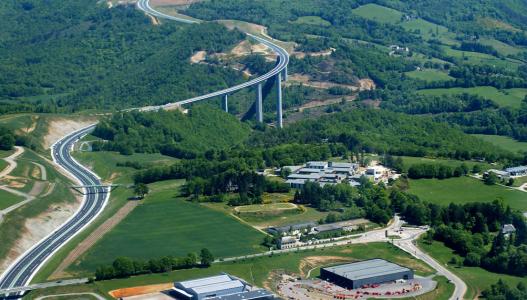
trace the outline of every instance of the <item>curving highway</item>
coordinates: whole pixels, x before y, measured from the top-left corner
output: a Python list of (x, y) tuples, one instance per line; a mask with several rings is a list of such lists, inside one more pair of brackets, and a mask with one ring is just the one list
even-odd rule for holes
[[(101, 213), (109, 198), (109, 190), (105, 187), (96, 187), (102, 184), (97, 175), (78, 163), (71, 157), (70, 153), (75, 143), (94, 128), (95, 124), (68, 135), (53, 145), (51, 150), (53, 159), (59, 166), (77, 180), (79, 185), (86, 186), (84, 199), (80, 209), (60, 227), (20, 256), (0, 277), (0, 290), (26, 286), (49, 258), (65, 244), (88, 225)], [(246, 34), (252, 38), (266, 45), (278, 55), (279, 60), (276, 66), (269, 72), (259, 77), (239, 85), (215, 92), (185, 100), (152, 107), (136, 108), (143, 111), (156, 110), (178, 106), (232, 93), (251, 86), (259, 84), (275, 76), (280, 76), (282, 72), (286, 72), (289, 61), (289, 56), (286, 50), (270, 41), (250, 34)], [(149, 0), (139, 0), (136, 7), (150, 15), (160, 18), (189, 23), (196, 23), (196, 21), (170, 16), (157, 11), (150, 7)], [(0, 293), (0, 299), (4, 296)]]
[[(285, 49), (269, 40), (247, 33), (248, 36), (265, 45), (277, 54), (279, 58), (276, 66), (272, 70), (265, 74), (249, 81), (223, 90), (176, 102), (170, 103), (164, 105), (141, 108), (140, 110), (158, 110), (187, 104), (233, 93), (245, 88), (247, 88), (264, 82), (275, 76), (287, 71), (287, 66), (289, 62), (289, 54)], [(197, 23), (196, 21), (167, 15), (152, 8), (149, 4), (150, 0), (139, 0), (137, 4), (138, 8), (147, 14), (155, 17), (188, 23)]]
[[(31, 248), (18, 258), (4, 273), (0, 279), (0, 290), (23, 286), (27, 285), (36, 273), (55, 252), (68, 241), (72, 238), (97, 217), (106, 205), (109, 195), (109, 191), (104, 187), (90, 187), (85, 190), (86, 194), (84, 198), (80, 209), (59, 228)], [(91, 131), (95, 125), (91, 125), (65, 137), (52, 146), (52, 155), (53, 159), (59, 166), (76, 179), (80, 185), (87, 185), (94, 186), (101, 185), (99, 178), (85, 167), (81, 165), (72, 158), (70, 153), (75, 142)]]

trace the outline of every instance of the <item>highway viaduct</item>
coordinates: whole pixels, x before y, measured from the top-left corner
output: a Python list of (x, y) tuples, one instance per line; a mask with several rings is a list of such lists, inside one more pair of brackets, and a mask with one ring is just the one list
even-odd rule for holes
[[(278, 60), (275, 66), (272, 70), (265, 74), (249, 81), (229, 88), (204, 95), (181, 101), (166, 104), (158, 106), (153, 106), (137, 109), (143, 111), (149, 111), (163, 109), (169, 109), (196, 102), (217, 97), (221, 97), (222, 109), (228, 113), (228, 107), (229, 95), (245, 88), (255, 87), (255, 100), (256, 120), (263, 123), (263, 85), (269, 80), (275, 80), (276, 92), (276, 127), (283, 128), (283, 122), (282, 99), (283, 95), (282, 90), (282, 82), (287, 80), (287, 68), (289, 61), (289, 55), (286, 50), (271, 40), (266, 39), (246, 32), (247, 36), (265, 45), (277, 54)], [(192, 24), (199, 21), (168, 15), (160, 12), (151, 7), (150, 0), (138, 0), (137, 7), (149, 15), (157, 18), (177, 21)]]

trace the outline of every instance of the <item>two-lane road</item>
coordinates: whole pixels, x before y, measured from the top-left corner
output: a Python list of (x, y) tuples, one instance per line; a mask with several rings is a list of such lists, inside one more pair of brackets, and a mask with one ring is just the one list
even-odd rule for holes
[[(102, 211), (107, 202), (109, 194), (106, 188), (100, 187), (91, 187), (86, 189), (86, 194), (80, 209), (64, 224), (19, 257), (17, 261), (4, 273), (0, 279), (0, 290), (15, 287), (27, 285), (38, 270), (56, 251), (85, 227)], [(53, 159), (56, 163), (73, 177), (77, 179), (79, 185), (100, 185), (101, 183), (98, 177), (86, 168), (79, 164), (71, 157), (70, 152), (75, 142), (81, 138), (93, 129), (94, 125), (73, 133), (65, 137), (52, 146), (52, 153)]]

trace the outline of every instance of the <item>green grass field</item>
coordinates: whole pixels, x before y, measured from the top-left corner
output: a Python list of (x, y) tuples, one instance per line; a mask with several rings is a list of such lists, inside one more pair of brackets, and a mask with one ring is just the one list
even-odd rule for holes
[(426, 294), (413, 297), (405, 298), (399, 298), (401, 299), (408, 300), (412, 299), (413, 300), (449, 300), (454, 291), (455, 287), (446, 277), (442, 276), (434, 276), (434, 280), (437, 281), (437, 285), (436, 289)]
[(375, 4), (367, 4), (352, 10), (352, 13), (361, 17), (371, 20), (383, 23), (387, 23), (394, 24), (401, 21), (402, 16), (403, 18), (403, 13), (397, 10)]
[(464, 161), (449, 159), (440, 159), (432, 158), (416, 157), (402, 156), (403, 164), (405, 169), (409, 167), (414, 164), (419, 164), (423, 163), (430, 164), (441, 164), (449, 166), (454, 168), (464, 163), (471, 169), (474, 165), (478, 165), (484, 170), (495, 168), (500, 168), (501, 166), (492, 165), (487, 163), (483, 163), (474, 161)]
[(112, 183), (122, 185), (113, 191), (106, 207), (100, 216), (88, 227), (57, 252), (44, 266), (33, 280), (33, 282), (45, 281), (55, 270), (61, 262), (73, 249), (106, 220), (112, 217), (133, 195), (133, 189), (126, 187), (133, 182), (132, 176), (136, 170), (128, 167), (117, 167), (116, 163), (128, 161), (132, 158), (147, 164), (152, 163), (167, 163), (173, 159), (156, 154), (135, 154), (132, 156), (126, 156), (113, 152), (74, 152), (73, 156), (81, 163), (92, 168), (103, 180), (107, 180), (111, 179)]
[(521, 63), (517, 61), (509, 59), (503, 59), (487, 54), (483, 53), (475, 52), (462, 51), (454, 49), (448, 46), (442, 46), (443, 49), (446, 55), (456, 58), (461, 59), (468, 63), (477, 65), (486, 64), (498, 67), (508, 68), (512, 70), (516, 70)]
[(23, 200), (25, 199), (19, 196), (15, 195), (14, 195), (6, 191), (0, 189), (0, 210), (2, 210), (15, 204)]
[(235, 211), (242, 213), (247, 213), (264, 212), (280, 210), (290, 210), (295, 209), (298, 207), (296, 205), (289, 203), (271, 203), (267, 204), (259, 204), (242, 206), (236, 207)]
[(527, 211), (527, 193), (496, 185), (492, 186), (485, 185), (482, 181), (468, 177), (453, 178), (441, 180), (435, 179), (428, 179), (410, 180), (410, 188), (408, 192), (416, 195), (422, 200), (443, 205), (446, 205), (452, 202), (458, 204), (462, 204), (472, 202), (491, 202), (498, 198), (502, 198), (506, 204), (511, 206), (514, 209), (518, 209), (523, 211)]
[(447, 28), (441, 25), (435, 24), (425, 20), (421, 19), (411, 19), (413, 20), (406, 21), (401, 24), (402, 27), (408, 31), (414, 32), (418, 31), (420, 35), (426, 40), (433, 38), (449, 38), (449, 32)]
[(81, 259), (79, 265), (71, 268), (76, 271), (94, 271), (98, 265), (110, 263), (116, 258), (120, 256), (142, 259), (156, 258), (168, 255), (183, 256), (190, 252), (198, 252), (205, 247), (209, 248), (216, 257), (235, 256), (259, 252), (264, 249), (260, 245), (263, 240), (264, 235), (249, 226), (242, 224), (234, 218), (217, 211), (209, 209), (199, 204), (188, 202), (178, 198), (178, 188), (184, 181), (168, 181), (156, 183), (151, 185), (152, 192), (145, 198), (144, 202), (128, 215), (120, 224), (107, 234)]
[(178, 161), (171, 157), (160, 155), (162, 154), (148, 154), (136, 153), (129, 156), (121, 155), (116, 152), (75, 152), (74, 157), (87, 166), (91, 168), (97, 175), (104, 179), (120, 176), (126, 173), (133, 173), (135, 170), (131, 168), (117, 166), (118, 163), (133, 162), (144, 164), (148, 166), (169, 164)]
[[(272, 211), (264, 213), (245, 213), (237, 214), (237, 216), (249, 224), (258, 228), (264, 228), (274, 226), (281, 226), (312, 221), (316, 222), (325, 217), (330, 213), (328, 212), (321, 212), (313, 208), (299, 205), (297, 210), (286, 210)], [(225, 214), (230, 214), (234, 212), (231, 207), (223, 203), (207, 203), (206, 206), (210, 208), (221, 212)]]
[(448, 81), (454, 79), (446, 73), (438, 70), (430, 69), (424, 69), (426, 70), (416, 71), (418, 70), (404, 73), (409, 77), (415, 79), (423, 80), (428, 82), (441, 81)]
[(496, 39), (484, 38), (480, 38), (479, 41), (482, 44), (486, 45), (491, 46), (504, 56), (517, 54), (521, 52), (527, 50), (519, 47), (515, 47), (497, 40)]
[(521, 282), (527, 284), (527, 278), (513, 276), (502, 274), (493, 273), (477, 267), (456, 267), (448, 266), (448, 261), (453, 257), (456, 257), (461, 260), (461, 258), (450, 249), (440, 242), (435, 241), (431, 244), (427, 244), (423, 242), (418, 243), (421, 248), (433, 257), (439, 262), (446, 266), (463, 280), (467, 285), (467, 293), (465, 296), (466, 299), (474, 299), (478, 293), (487, 288), (501, 279), (511, 286)]
[(14, 151), (14, 150), (7, 151), (3, 150), (0, 150), (0, 171), (1, 171), (8, 165), (6, 161), (2, 158), (5, 158), (11, 155)]
[(493, 144), (506, 150), (516, 152), (527, 152), (527, 142), (520, 142), (513, 139), (509, 137), (494, 135), (488, 135), (476, 134), (473, 136), (475, 136), (485, 141)]
[(303, 24), (310, 25), (327, 27), (332, 26), (330, 22), (318, 16), (304, 16), (300, 17), (296, 20), (291, 23), (298, 24)]
[[(286, 272), (298, 274), (306, 274), (309, 269), (316, 267), (310, 276), (315, 277), (319, 275), (319, 268), (332, 263), (336, 257), (344, 261), (352, 261), (376, 258), (383, 258), (414, 269), (417, 274), (426, 276), (433, 274), (433, 270), (422, 262), (415, 259), (410, 255), (387, 243), (372, 243), (370, 244), (350, 245), (345, 247), (323, 248), (243, 260), (235, 262), (213, 264), (210, 268), (200, 269), (179, 270), (168, 273), (143, 275), (129, 278), (97, 282), (92, 284), (46, 289), (30, 293), (26, 298), (33, 299), (39, 296), (60, 293), (94, 291), (106, 296), (109, 291), (121, 288), (178, 281), (191, 279), (218, 274), (224, 272), (240, 277), (257, 286), (263, 287), (265, 281), (274, 288), (273, 283), (269, 281), (272, 271)], [(314, 259), (318, 260), (315, 264)]]
[(461, 94), (466, 93), (475, 95), (480, 96), (493, 101), (497, 103), (498, 105), (519, 108), (522, 101), (527, 94), (527, 89), (513, 89), (499, 90), (493, 87), (487, 86), (478, 86), (480, 87), (468, 88), (460, 88), (438, 89), (429, 89), (417, 91), (421, 94), (437, 96), (453, 94)]

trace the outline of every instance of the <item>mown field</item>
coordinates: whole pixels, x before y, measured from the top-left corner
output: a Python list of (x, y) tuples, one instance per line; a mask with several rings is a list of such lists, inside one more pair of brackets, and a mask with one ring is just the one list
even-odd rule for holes
[(461, 164), (465, 164), (471, 169), (476, 165), (480, 166), (484, 170), (495, 168), (500, 168), (501, 166), (496, 165), (492, 165), (488, 163), (485, 163), (473, 161), (463, 161), (450, 159), (428, 158), (422, 157), (418, 157), (402, 156), (403, 164), (405, 169), (409, 168), (411, 165), (418, 164), (440, 164), (449, 166), (453, 168), (460, 166)]
[(71, 267), (75, 271), (82, 271), (93, 272), (97, 266), (110, 263), (119, 256), (124, 256), (140, 259), (158, 258), (166, 255), (183, 256), (190, 252), (198, 252), (205, 247), (211, 250), (216, 257), (227, 257), (254, 253), (264, 250), (261, 245), (264, 235), (247, 225), (242, 224), (234, 218), (196, 203), (191, 203), (178, 198), (178, 190), (184, 181), (167, 181), (155, 183), (151, 185), (152, 192), (145, 198), (144, 202), (133, 211), (116, 227), (101, 239), (86, 255), (82, 257), (78, 265)]
[(463, 51), (454, 49), (448, 46), (443, 46), (443, 49), (446, 55), (463, 60), (467, 63), (476, 65), (487, 64), (505, 68), (508, 68), (512, 70), (516, 70), (520, 64), (520, 62), (509, 59), (504, 59), (493, 56), (488, 54), (476, 52)]
[(106, 296), (109, 291), (121, 288), (152, 284), (165, 283), (181, 280), (185, 280), (218, 274), (224, 272), (240, 277), (251, 283), (261, 287), (267, 285), (273, 288), (273, 282), (270, 278), (274, 271), (306, 275), (312, 267), (311, 277), (319, 276), (319, 268), (339, 261), (343, 262), (369, 259), (374, 258), (383, 258), (414, 269), (417, 274), (426, 276), (433, 274), (433, 270), (422, 262), (393, 246), (387, 243), (370, 243), (372, 244), (351, 245), (343, 247), (324, 248), (263, 257), (243, 260), (235, 262), (213, 264), (210, 268), (200, 269), (180, 270), (162, 274), (152, 274), (114, 280), (97, 282), (93, 284), (47, 289), (41, 290), (30, 294), (27, 298), (32, 299), (45, 294), (85, 291), (94, 291)]
[(371, 20), (383, 23), (387, 23), (394, 24), (401, 21), (402, 16), (403, 18), (403, 13), (394, 9), (393, 9), (375, 4), (367, 4), (352, 10), (352, 13), (361, 17)]
[(407, 73), (405, 73), (408, 77), (425, 81), (429, 82), (440, 81), (448, 81), (454, 79), (445, 72), (433, 69), (424, 69), (426, 70), (406, 72)]
[(408, 192), (416, 195), (422, 200), (443, 205), (447, 205), (450, 203), (462, 204), (472, 202), (491, 202), (499, 198), (503, 199), (507, 205), (509, 205), (514, 209), (518, 209), (523, 211), (527, 211), (527, 193), (496, 185), (491, 186), (485, 185), (482, 181), (469, 177), (460, 177), (441, 180), (437, 179), (428, 179), (410, 180), (410, 187)]
[(489, 142), (506, 150), (516, 152), (527, 152), (527, 142), (520, 142), (513, 139), (509, 137), (494, 135), (490, 135), (476, 134), (473, 136), (475, 136), (487, 142)]
[(527, 284), (527, 278), (513, 276), (502, 274), (493, 273), (478, 267), (464, 267), (449, 266), (448, 263), (452, 257), (456, 257), (458, 261), (462, 261), (462, 258), (456, 254), (451, 249), (447, 247), (441, 242), (434, 241), (432, 244), (428, 244), (421, 241), (419, 244), (420, 248), (429, 254), (439, 262), (446, 266), (463, 280), (467, 285), (467, 293), (465, 296), (466, 299), (473, 299), (483, 290), (489, 287), (500, 279), (504, 281), (511, 286), (515, 285), (520, 282)]
[(321, 26), (326, 27), (331, 26), (331, 23), (328, 21), (318, 16), (302, 16), (304, 17), (300, 17), (296, 20), (291, 23), (298, 24), (303, 24)]
[[(251, 225), (258, 228), (264, 228), (274, 226), (283, 226), (287, 225), (307, 222), (311, 221), (315, 222), (326, 217), (330, 212), (322, 212), (310, 207), (299, 205), (297, 209), (265, 211), (261, 211), (252, 213), (237, 213), (235, 215)], [(207, 203), (206, 206), (226, 214), (230, 214), (235, 213), (234, 209), (224, 203)]]
[(521, 106), (522, 101), (527, 94), (527, 89), (518, 88), (512, 89), (499, 90), (493, 87), (487, 86), (478, 86), (480, 87), (468, 88), (460, 88), (438, 89), (429, 89), (417, 91), (421, 94), (434, 96), (449, 95), (462, 94), (464, 93), (471, 94), (485, 98), (493, 101), (501, 106), (505, 106), (517, 108)]

